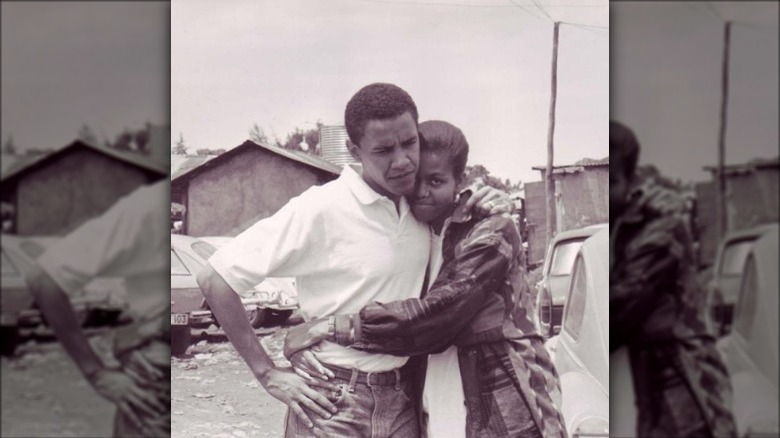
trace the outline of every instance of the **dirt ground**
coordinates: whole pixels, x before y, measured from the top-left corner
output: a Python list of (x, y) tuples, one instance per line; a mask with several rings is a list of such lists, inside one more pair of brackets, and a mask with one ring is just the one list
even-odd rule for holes
[[(0, 435), (4, 437), (90, 437), (111, 436), (115, 408), (92, 389), (77, 368), (57, 342), (49, 340), (41, 342), (30, 341), (19, 347), (14, 357), (1, 359), (2, 410)], [(93, 336), (89, 339), (106, 361), (110, 361), (110, 330), (104, 330), (102, 334)]]
[[(172, 437), (206, 437), (213, 438), (283, 437), (286, 407), (264, 391), (230, 343), (222, 336), (214, 336), (191, 345), (185, 356), (172, 359)], [(51, 338), (39, 342), (30, 341), (19, 347), (14, 357), (1, 359), (2, 371), (2, 437), (111, 437), (115, 408), (92, 389), (58, 343)], [(281, 353), (281, 344), (285, 328), (260, 330), (262, 342), (279, 366), (288, 366)], [(110, 362), (111, 328), (90, 336), (90, 341), (106, 362)]]
[[(224, 438), (269, 437), (277, 438), (283, 436), (286, 407), (264, 391), (230, 343), (225, 340), (213, 342), (201, 341), (189, 348), (186, 357), (172, 359), (172, 437), (205, 437)], [(285, 329), (277, 329), (271, 334), (261, 337), (261, 341), (278, 365), (285, 366), (286, 362), (281, 354), (281, 343)]]

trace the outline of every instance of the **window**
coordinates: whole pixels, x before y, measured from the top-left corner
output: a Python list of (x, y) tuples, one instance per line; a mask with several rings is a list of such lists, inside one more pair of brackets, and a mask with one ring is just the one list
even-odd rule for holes
[(755, 259), (751, 256), (747, 261), (743, 278), (735, 311), (736, 318), (735, 325), (735, 330), (746, 339), (750, 339), (753, 323), (755, 317), (757, 300), (757, 269)]
[(572, 239), (558, 243), (553, 250), (553, 257), (550, 269), (550, 275), (557, 276), (567, 276), (571, 274), (575, 258), (582, 244), (583, 240), (576, 240)]
[(745, 239), (728, 243), (721, 256), (720, 271), (720, 275), (733, 276), (737, 276), (741, 274), (744, 267), (746, 258), (755, 241), (754, 239)]
[(4, 251), (1, 253), (0, 266), (2, 269), (2, 276), (16, 275), (18, 272), (16, 268), (7, 256)]
[(171, 275), (190, 275), (190, 273), (182, 261), (175, 252), (171, 249)]
[(583, 257), (579, 256), (575, 262), (573, 274), (567, 301), (565, 305), (564, 326), (564, 330), (576, 341), (580, 333), (582, 326), (585, 310), (587, 290), (585, 266)]

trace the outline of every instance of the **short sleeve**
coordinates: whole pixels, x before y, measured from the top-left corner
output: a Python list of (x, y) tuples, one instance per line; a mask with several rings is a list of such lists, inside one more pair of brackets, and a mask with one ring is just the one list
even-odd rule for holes
[(318, 232), (315, 228), (316, 213), (301, 197), (294, 198), (272, 216), (259, 221), (233, 239), (210, 257), (209, 264), (228, 284), (234, 291), (239, 293), (249, 290), (268, 277), (293, 277), (307, 274), (312, 270), (316, 260), (315, 253), (309, 251), (312, 247), (312, 241), (318, 239)]
[(121, 199), (102, 215), (87, 221), (45, 251), (38, 260), (39, 265), (66, 292), (72, 293), (81, 289), (96, 277), (127, 277), (154, 273), (168, 269), (169, 261), (170, 229), (168, 180), (148, 186), (143, 186)]

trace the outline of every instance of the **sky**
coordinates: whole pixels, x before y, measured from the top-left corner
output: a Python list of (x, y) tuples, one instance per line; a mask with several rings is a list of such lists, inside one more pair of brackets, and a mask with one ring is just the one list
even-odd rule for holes
[(724, 20), (732, 20), (728, 110), (726, 129), (726, 164), (744, 163), (756, 158), (778, 157), (778, 2), (616, 2), (611, 4), (611, 63), (610, 116), (633, 128), (641, 145), (640, 162), (655, 164), (663, 174), (686, 181), (711, 180), (711, 174), (702, 170), (703, 166), (716, 166), (720, 121)]
[(421, 120), (442, 119), (461, 127), (470, 144), (470, 164), (483, 164), (493, 175), (516, 182), (540, 180), (540, 173), (530, 167), (545, 165), (550, 102), (553, 20), (596, 27), (560, 25), (554, 164), (570, 164), (582, 158), (602, 158), (608, 156), (609, 30), (608, 2), (601, 0), (538, 0), (540, 8), (531, 0), (335, 0), (324, 2), (313, 0), (236, 0), (217, 2), (202, 0), (173, 0), (171, 7), (171, 127), (172, 145), (182, 135), (189, 150), (231, 148), (247, 140), (250, 127), (256, 122), (268, 136), (283, 139), (296, 128), (309, 129), (319, 120), (326, 124), (343, 124), (343, 112), (348, 99), (360, 88), (372, 82), (391, 82), (407, 90), (418, 106)]
[(168, 124), (170, 87), (169, 33), (170, 5), (165, 2), (8, 2), (2, 1), (2, 34), (1, 135), (3, 144), (11, 135), (18, 149), (55, 149), (66, 145), (75, 139), (81, 126), (86, 123), (98, 136), (113, 139), (126, 128), (135, 129), (143, 127), (145, 123)]

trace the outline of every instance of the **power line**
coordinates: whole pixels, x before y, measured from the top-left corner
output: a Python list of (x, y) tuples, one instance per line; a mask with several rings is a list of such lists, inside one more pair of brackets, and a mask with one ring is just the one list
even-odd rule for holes
[(458, 7), (481, 8), (515, 8), (515, 5), (505, 5), (507, 4), (500, 5), (496, 4), (490, 5), (481, 5), (465, 3), (432, 2), (412, 2), (388, 0), (361, 0), (359, 1), (372, 3), (393, 4), (415, 6), (451, 6)]
[(584, 24), (578, 23), (564, 22), (560, 22), (563, 24), (579, 27), (588, 28), (599, 29), (608, 30), (611, 28), (603, 26), (599, 26)]
[(547, 18), (551, 21), (554, 21), (550, 15), (540, 4), (538, 0), (531, 0), (538, 9), (542, 11)]
[(588, 26), (570, 23), (565, 22), (561, 22), (561, 24), (564, 24), (577, 28), (596, 34), (600, 36), (609, 36), (609, 32), (603, 32), (595, 30), (594, 28), (605, 29), (609, 29), (607, 28), (592, 26)]
[(527, 13), (541, 20), (541, 19), (544, 19), (523, 6), (515, 2), (515, 0), (510, 0), (516, 7), (521, 9)]
[(704, 6), (705, 6), (715, 14), (721, 21), (725, 21), (725, 20), (722, 15), (718, 12), (710, 2), (704, 2)]

